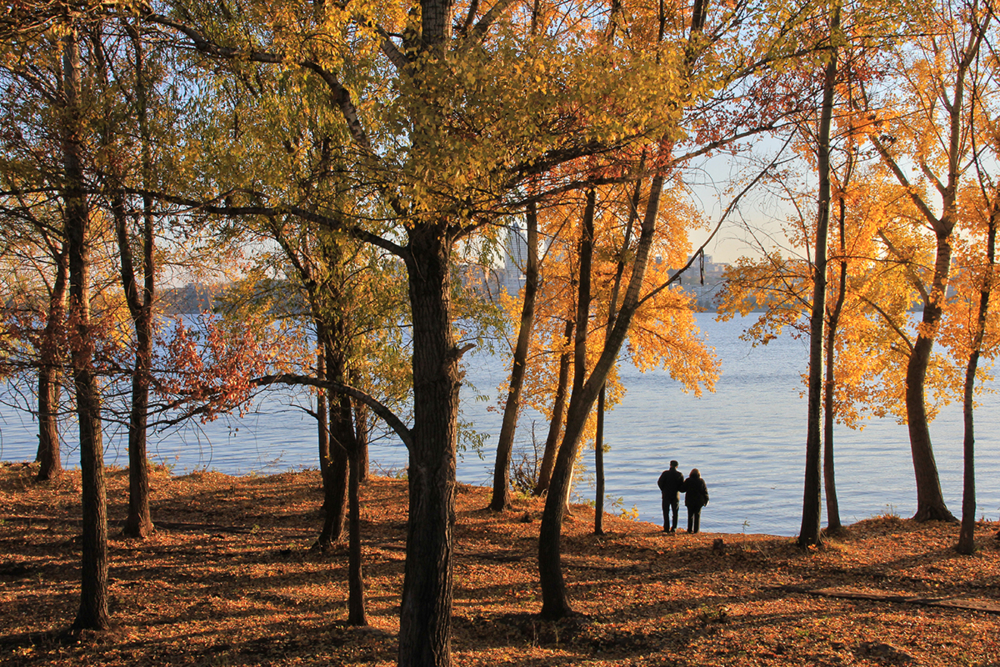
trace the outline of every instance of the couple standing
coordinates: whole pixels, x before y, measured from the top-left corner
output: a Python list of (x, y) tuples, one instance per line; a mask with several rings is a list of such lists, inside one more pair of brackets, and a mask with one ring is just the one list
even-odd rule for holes
[[(658, 486), (662, 493), (662, 504), (664, 519), (664, 532), (675, 532), (678, 518), (679, 494), (684, 491), (688, 517), (688, 533), (699, 533), (701, 508), (708, 504), (709, 500), (706, 483), (701, 477), (698, 469), (693, 469), (686, 481), (682, 473), (677, 468), (679, 464), (674, 459), (670, 463), (670, 469), (663, 472), (658, 481)], [(672, 511), (672, 524), (667, 513)]]

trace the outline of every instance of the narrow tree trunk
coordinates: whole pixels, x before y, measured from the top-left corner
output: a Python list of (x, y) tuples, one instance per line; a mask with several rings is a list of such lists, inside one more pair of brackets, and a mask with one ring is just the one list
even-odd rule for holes
[(585, 210), (583, 215), (581, 233), (578, 245), (579, 268), (573, 355), (574, 371), (571, 399), (571, 405), (574, 396), (578, 396), (587, 377), (587, 339), (589, 332), (593, 256), (594, 244), (594, 220), (596, 205), (596, 191), (592, 188), (587, 191)]
[(963, 402), (964, 433), (963, 442), (964, 459), (963, 464), (963, 493), (961, 527), (957, 549), (962, 554), (972, 554), (975, 550), (975, 529), (976, 495), (975, 484), (974, 392), (975, 376), (985, 334), (994, 273), (996, 264), (995, 252), (997, 227), (1000, 222), (1000, 196), (991, 215), (988, 231), (987, 246), (987, 260), (980, 292), (980, 299), (972, 350), (968, 361), (964, 383)]
[[(354, 626), (368, 626), (366, 615), (362, 557), (360, 507), (361, 447), (357, 439), (353, 438), (351, 443), (349, 483), (349, 530), (348, 617), (347, 624)], [(345, 397), (348, 411), (350, 408), (350, 399)]]
[[(349, 508), (348, 517), (348, 624), (354, 626), (367, 626), (365, 606), (361, 540), (360, 503), (360, 468), (362, 452), (353, 420), (354, 410), (351, 398), (345, 394), (339, 394), (336, 403), (331, 402), (330, 418), (333, 429), (331, 443), (346, 452), (348, 463), (348, 474), (347, 495)], [(330, 379), (340, 383), (346, 383), (348, 379), (347, 364), (347, 324), (342, 316), (335, 321), (336, 339), (342, 347)]]
[[(138, 285), (129, 229), (129, 213), (124, 188), (126, 178), (117, 162), (111, 169), (111, 202), (120, 262), (120, 278), (136, 337), (135, 358), (131, 381), (132, 386), (128, 432), (129, 468), (129, 507), (122, 534), (143, 539), (153, 531), (149, 502), (149, 476), (147, 454), (147, 426), (153, 338), (152, 305), (155, 287), (153, 199), (149, 194), (144, 195), (141, 219), (142, 258), (140, 268), (143, 276), (142, 289)], [(152, 163), (147, 113), (147, 87), (144, 69), (144, 55), (140, 35), (130, 26), (125, 26), (132, 43), (135, 57), (135, 96), (140, 145), (141, 179), (146, 188), (151, 187)], [(111, 111), (105, 108), (108, 122), (104, 129), (102, 140), (105, 150), (113, 153), (118, 150), (114, 145), (115, 128), (110, 125)], [(110, 77), (106, 61), (100, 61), (103, 83), (108, 86)]]
[(606, 386), (602, 386), (597, 399), (597, 419), (594, 450), (595, 454), (595, 502), (594, 535), (605, 535), (603, 526), (605, 491), (604, 460), (604, 444), (603, 439), (605, 416)]
[(664, 176), (658, 175), (653, 177), (645, 215), (628, 288), (615, 327), (607, 339), (601, 355), (590, 376), (571, 397), (563, 440), (556, 460), (539, 532), (539, 571), (543, 603), (541, 614), (543, 618), (555, 619), (564, 617), (572, 613), (566, 593), (561, 567), (561, 529), (565, 514), (565, 498), (568, 494), (573, 465), (587, 418), (627, 335), (633, 317), (640, 303), (640, 294), (654, 234)]
[(525, 285), (524, 298), (517, 342), (515, 347), (509, 392), (505, 406), (498, 443), (493, 480), (493, 494), (489, 508), (493, 511), (498, 512), (509, 508), (511, 500), (510, 489), (510, 464), (517, 421), (520, 410), (520, 399), (534, 317), (535, 303), (538, 284), (537, 215), (535, 204), (530, 203), (526, 214), (528, 255), (525, 273)]
[(36, 456), (39, 466), (36, 481), (52, 480), (62, 473), (60, 443), (57, 420), (59, 401), (58, 370), (43, 361), (38, 376), (38, 393), (39, 445)]
[(846, 294), (847, 266), (845, 239), (845, 220), (846, 212), (843, 197), (839, 199), (840, 209), (839, 222), (840, 244), (840, 259), (837, 298), (829, 318), (828, 329), (826, 335), (826, 380), (824, 390), (824, 457), (823, 466), (824, 488), (826, 495), (827, 519), (827, 531), (832, 534), (838, 531), (842, 528), (839, 512), (839, 505), (836, 491), (834, 446), (835, 390), (836, 386), (835, 365), (835, 345), (838, 326)]
[(359, 402), (355, 402), (354, 409), (355, 438), (359, 448), (358, 457), (358, 477), (359, 483), (363, 485), (368, 482), (369, 474), (369, 419), (371, 414), (367, 406)]
[(135, 271), (128, 232), (124, 198), (120, 192), (113, 195), (113, 205), (122, 281), (137, 340), (132, 378), (132, 391), (128, 433), (129, 453), (129, 506), (123, 534), (131, 537), (144, 538), (153, 531), (149, 501), (149, 475), (147, 453), (147, 418), (151, 378), (152, 340), (153, 255), (152, 200), (144, 197), (143, 263), (144, 285), (141, 297), (135, 279)]
[(399, 635), (399, 667), (446, 667), (451, 664), (451, 626), (453, 575), (453, 532), (455, 517), (457, 419), (461, 381), (458, 363), (464, 350), (456, 347), (453, 333), (450, 294), (450, 254), (453, 242), (442, 229), (425, 224), (410, 230), (406, 259), (413, 324), (414, 427), (408, 475), (409, 489), (409, 512), (406, 555)]
[[(565, 346), (560, 354), (559, 372), (552, 413), (537, 482), (533, 494), (536, 498), (547, 493), (558, 450), (569, 386), (569, 375), (572, 359), (572, 353), (569, 346)], [(568, 343), (572, 338), (575, 325), (575, 319), (571, 317), (566, 320), (563, 340)]]
[(813, 271), (813, 294), (811, 307), (808, 391), (808, 418), (802, 522), (798, 542), (802, 547), (821, 543), (821, 471), (824, 327), (826, 314), (827, 256), (827, 245), (831, 202), (830, 139), (837, 70), (837, 50), (833, 43), (840, 24), (840, 6), (835, 6), (831, 17), (829, 57), (824, 76), (824, 92), (818, 139), (818, 162), (819, 206), (815, 244), (815, 265)]
[(81, 603), (73, 628), (102, 630), (109, 627), (106, 485), (104, 477), (99, 388), (93, 365), (94, 345), (90, 329), (90, 216), (84, 188), (81, 125), (78, 97), (80, 89), (80, 70), (78, 38), (75, 26), (67, 26), (68, 31), (63, 40), (63, 91), (66, 102), (62, 141), (66, 185), (63, 193), (68, 251), (70, 295), (70, 348), (76, 394), (81, 466), (83, 526), (81, 580)]
[(149, 502), (149, 470), (147, 454), (147, 417), (148, 413), (152, 350), (152, 329), (150, 313), (148, 306), (143, 308), (145, 313), (136, 324), (138, 339), (135, 368), (133, 374), (132, 399), (129, 430), (129, 509), (123, 533), (131, 537), (144, 538), (154, 531)]
[(565, 590), (561, 567), (561, 527), (565, 517), (567, 501), (570, 493), (572, 470), (576, 460), (583, 429), (592, 403), (587, 405), (583, 395), (583, 388), (586, 378), (587, 337), (589, 323), (590, 293), (596, 192), (591, 188), (587, 193), (587, 197), (578, 249), (579, 273), (574, 342), (574, 376), (565, 434), (557, 456), (541, 524), (539, 543), (539, 567), (543, 593), (543, 606), (541, 614), (544, 618), (562, 618), (572, 613)]
[[(616, 266), (616, 271), (609, 300), (607, 326), (605, 336), (605, 344), (613, 329), (617, 318), (618, 299), (625, 268), (625, 258), (632, 239), (633, 229), (638, 217), (642, 183), (641, 179), (636, 181), (630, 204), (628, 220), (622, 246)], [(594, 535), (604, 535), (603, 523), (605, 487), (604, 462), (604, 438), (606, 386), (602, 386), (598, 399), (596, 432), (595, 437), (595, 474), (596, 478)], [(645, 164), (645, 153), (644, 151), (639, 164), (640, 174)]]
[(58, 417), (60, 398), (59, 376), (62, 365), (62, 346), (64, 327), (68, 264), (66, 243), (56, 256), (56, 274), (49, 300), (48, 317), (42, 340), (38, 387), (39, 446), (37, 458), (39, 462), (38, 481), (54, 479), (62, 472)]
[[(980, 350), (974, 350), (969, 358), (965, 375), (963, 397), (963, 422), (964, 426), (963, 443), (963, 490), (962, 515), (959, 538), (956, 548), (959, 553), (972, 554), (975, 550), (975, 524), (976, 502), (974, 455), (975, 451), (973, 398), (976, 372), (980, 354)], [(985, 307), (982, 303), (981, 309)]]

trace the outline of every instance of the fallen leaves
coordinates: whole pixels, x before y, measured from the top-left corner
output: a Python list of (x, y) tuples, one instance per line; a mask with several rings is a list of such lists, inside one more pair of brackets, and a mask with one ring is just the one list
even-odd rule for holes
[[(521, 523), (523, 514), (541, 510), (536, 500), (521, 500), (514, 511), (499, 515), (486, 511), (489, 490), (463, 486), (457, 497), (453, 657), (455, 665), (770, 665), (997, 664), (1000, 615), (981, 610), (924, 606), (886, 598), (935, 597), (1000, 606), (1000, 560), (995, 525), (979, 525), (981, 551), (970, 557), (954, 552), (958, 526), (938, 523), (919, 524), (886, 517), (859, 522), (815, 551), (800, 551), (791, 539), (764, 535), (665, 534), (656, 526), (607, 516), (604, 537), (592, 536), (588, 508), (574, 507), (576, 519), (565, 524), (564, 567), (572, 604), (578, 615), (560, 622), (541, 621), (536, 555), (538, 523)], [(0, 474), (0, 663), (14, 665), (88, 664), (109, 666), (179, 664), (295, 665), (393, 665), (396, 660), (399, 605), (405, 552), (406, 482), (376, 478), (363, 488), (363, 542), (369, 629), (345, 628), (347, 589), (346, 545), (337, 545), (327, 554), (309, 549), (320, 529), (320, 479), (316, 471), (265, 477), (230, 477), (216, 473), (156, 477), (153, 490), (153, 516), (162, 526), (145, 542), (112, 537), (110, 585), (114, 630), (68, 640), (61, 634), (74, 618), (79, 599), (79, 488), (73, 471), (52, 483), (34, 483), (31, 464), (4, 464)], [(125, 516), (127, 474), (109, 474), (111, 535)], [(806, 595), (795, 589), (836, 589), (871, 595), (869, 600)], [(712, 549), (716, 539), (724, 540), (725, 549)]]

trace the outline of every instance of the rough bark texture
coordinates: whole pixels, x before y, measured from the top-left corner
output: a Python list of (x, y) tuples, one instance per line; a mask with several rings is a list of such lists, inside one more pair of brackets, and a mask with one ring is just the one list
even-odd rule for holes
[(84, 188), (82, 146), (78, 100), (80, 85), (80, 65), (78, 39), (74, 26), (69, 26), (64, 42), (63, 65), (63, 88), (66, 104), (64, 111), (62, 144), (65, 174), (64, 198), (66, 234), (68, 247), (70, 298), (70, 349), (76, 395), (81, 467), (83, 530), (81, 580), (81, 603), (73, 628), (101, 630), (109, 628), (108, 587), (107, 515), (99, 389), (93, 366), (94, 347), (90, 329), (90, 216)]
[(451, 623), (453, 568), (453, 539), (455, 490), (457, 417), (460, 385), (459, 361), (462, 351), (456, 347), (453, 334), (450, 295), (450, 254), (453, 241), (443, 229), (425, 222), (412, 230), (406, 259), (413, 324), (414, 425), (408, 472), (409, 508), (406, 557), (399, 637), (399, 667), (447, 666), (451, 664)]
[(537, 216), (535, 204), (531, 203), (526, 214), (527, 232), (527, 249), (528, 253), (525, 277), (524, 297), (517, 341), (513, 357), (513, 364), (508, 395), (505, 406), (497, 448), (493, 479), (493, 493), (490, 505), (490, 510), (498, 512), (509, 508), (511, 500), (510, 485), (510, 465), (517, 420), (520, 410), (520, 399), (534, 317), (535, 303), (538, 285)]

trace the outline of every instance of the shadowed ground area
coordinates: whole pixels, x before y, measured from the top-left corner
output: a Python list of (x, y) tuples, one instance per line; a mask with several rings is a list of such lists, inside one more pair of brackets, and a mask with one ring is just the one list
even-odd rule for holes
[[(889, 515), (861, 521), (815, 550), (799, 550), (791, 538), (760, 535), (663, 534), (659, 526), (608, 516), (603, 537), (592, 536), (593, 510), (577, 505), (564, 531), (564, 569), (577, 616), (560, 622), (541, 622), (536, 554), (541, 502), (521, 499), (513, 512), (498, 515), (485, 511), (490, 491), (462, 485), (458, 494), (453, 653), (455, 665), (929, 665), (1000, 666), (1000, 526), (983, 521), (977, 527), (979, 552), (969, 557), (955, 553), (958, 524), (918, 524)], [(105, 634), (67, 635), (79, 604), (80, 473), (71, 470), (54, 482), (36, 483), (34, 463), (0, 464), (0, 665), (394, 665), (405, 548), (406, 481), (376, 477), (363, 490), (363, 542), (369, 628), (346, 628), (347, 566), (346, 544), (324, 553), (310, 549), (321, 527), (321, 482), (318, 471), (239, 477), (204, 471), (178, 477), (158, 468), (152, 475), (152, 509), (158, 532), (144, 542), (119, 537), (127, 502), (127, 470), (109, 470), (111, 611), (116, 626)]]

